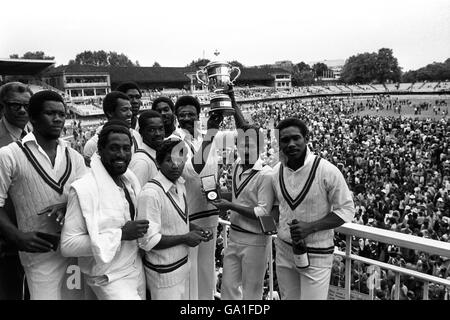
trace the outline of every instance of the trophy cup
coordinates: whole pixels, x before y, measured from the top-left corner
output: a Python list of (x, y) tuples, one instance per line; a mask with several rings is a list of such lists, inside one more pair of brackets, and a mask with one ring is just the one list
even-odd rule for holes
[[(241, 75), (241, 71), (238, 67), (230, 65), (229, 63), (222, 61), (212, 61), (196, 72), (196, 77), (198, 81), (206, 86), (210, 92), (215, 93), (210, 100), (210, 113), (216, 111), (221, 111), (224, 116), (233, 115), (235, 111), (232, 106), (231, 101), (228, 95), (223, 93), (228, 88), (228, 84), (232, 84)], [(231, 75), (236, 69), (237, 73), (231, 81)], [(214, 54), (217, 56), (219, 54), (217, 50)]]

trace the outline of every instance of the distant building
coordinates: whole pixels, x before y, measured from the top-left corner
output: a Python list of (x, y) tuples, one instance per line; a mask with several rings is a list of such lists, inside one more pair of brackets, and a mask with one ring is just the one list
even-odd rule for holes
[[(115, 88), (121, 83), (131, 81), (136, 82), (143, 90), (160, 90), (164, 88), (183, 89), (194, 93), (206, 90), (196, 78), (196, 69), (189, 67), (182, 68), (172, 67), (105, 67), (85, 65), (67, 65), (55, 68), (44, 75), (43, 80), (48, 84), (66, 93), (67, 96), (75, 100), (81, 99), (102, 97)], [(235, 85), (252, 87), (257, 86), (263, 86), (272, 87), (276, 89), (291, 88), (291, 73), (281, 68), (242, 68), (240, 77), (236, 80)]]
[(73, 101), (82, 100), (89, 98), (95, 99), (96, 98), (103, 97), (111, 91), (111, 87), (110, 74), (105, 68), (82, 65), (69, 65), (65, 66), (60, 66), (49, 71), (43, 76), (43, 81), (49, 85), (63, 91), (68, 98)]
[(335, 81), (339, 80), (341, 76), (342, 70), (345, 64), (345, 60), (343, 59), (334, 59), (336, 60), (331, 60), (313, 61), (308, 64), (312, 67), (314, 64), (319, 63), (323, 63), (327, 66), (329, 70), (325, 73), (321, 75), (317, 75), (318, 79), (324, 81)]

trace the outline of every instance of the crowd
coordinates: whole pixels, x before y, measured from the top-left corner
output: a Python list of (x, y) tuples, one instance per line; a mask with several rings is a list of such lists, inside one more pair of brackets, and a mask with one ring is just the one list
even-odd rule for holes
[[(313, 98), (243, 104), (241, 108), (247, 120), (263, 129), (265, 138), (263, 161), (273, 167), (279, 162), (277, 139), (274, 128), (284, 119), (290, 117), (303, 120), (309, 130), (309, 149), (339, 168), (352, 192), (356, 212), (352, 222), (446, 242), (450, 242), (450, 149), (449, 120), (445, 111), (441, 117), (436, 117), (435, 107), (447, 110), (447, 99), (437, 100), (433, 106), (431, 102), (419, 103), (408, 98), (404, 99), (385, 95), (366, 98), (334, 97)], [(448, 257), (431, 256), (426, 253), (388, 245), (365, 239), (353, 238), (352, 251), (362, 256), (415, 270), (439, 277), (448, 278), (450, 274)], [(70, 120), (62, 130), (62, 135), (71, 142), (72, 147), (81, 154), (86, 153), (85, 144), (99, 133), (98, 126), (104, 124), (103, 120), (87, 123), (82, 120)], [(219, 169), (219, 185), (222, 192), (231, 192), (232, 178), (232, 165), (224, 159), (236, 158), (236, 150), (225, 150)], [(352, 269), (352, 288), (362, 293), (368, 293), (368, 279), (371, 271), (369, 266), (354, 262)], [(378, 299), (393, 299), (395, 276), (391, 271), (381, 271), (375, 294)], [(401, 277), (401, 299), (421, 299), (423, 284), (412, 277)], [(338, 256), (333, 261), (331, 284), (342, 287), (346, 267)], [(223, 239), (219, 228), (215, 258), (219, 280), (222, 276), (223, 264), (222, 257)], [(432, 299), (448, 299), (448, 288), (433, 284), (430, 289)], [(236, 128), (236, 122), (226, 117), (219, 127), (226, 132)], [(345, 238), (337, 233), (333, 243), (340, 249), (346, 248)], [(396, 116), (403, 110), (414, 110), (415, 117)], [(425, 117), (421, 112), (430, 114), (432, 106), (435, 117)], [(201, 112), (201, 118), (209, 117), (205, 112)], [(394, 110), (394, 116), (383, 113)], [(263, 297), (267, 297), (267, 286)]]
[[(428, 102), (418, 102), (411, 99), (381, 94), (363, 99), (343, 97), (329, 97), (243, 104), (242, 109), (247, 119), (269, 132), (266, 144), (267, 161), (273, 166), (278, 160), (276, 156), (276, 138), (269, 133), (281, 119), (290, 116), (297, 117), (307, 122), (311, 130), (310, 148), (341, 169), (353, 193), (357, 211), (353, 222), (443, 241), (450, 241), (450, 153), (448, 129), (449, 120), (445, 117), (448, 111), (446, 98)], [(381, 261), (396, 264), (443, 278), (450, 277), (448, 260), (401, 248), (397, 248), (365, 239), (354, 239), (353, 247), (354, 253)], [(352, 269), (352, 285), (357, 292), (368, 293), (367, 283), (368, 276), (367, 267), (356, 262)], [(381, 299), (390, 299), (394, 278), (393, 273), (383, 271), (376, 295)], [(231, 165), (224, 163), (219, 170), (219, 184), (222, 191), (231, 191)], [(407, 299), (421, 299), (423, 282), (405, 278), (404, 284), (408, 289)], [(434, 115), (442, 115), (441, 119), (422, 117), (381, 116), (381, 112), (393, 110), (395, 115), (403, 113), (401, 108), (417, 115), (432, 109)], [(334, 261), (332, 284), (343, 287), (344, 263), (337, 256)], [(88, 137), (95, 132), (95, 125), (91, 125), (74, 139), (76, 148), (80, 149)], [(430, 287), (430, 298), (443, 299), (447, 289), (436, 285)], [(227, 130), (236, 128), (231, 117), (226, 117), (220, 129)], [(336, 237), (336, 246), (345, 248), (344, 237)], [(221, 251), (222, 240), (219, 240), (218, 251)], [(203, 112), (201, 117), (206, 119), (207, 113)], [(216, 264), (220, 267), (220, 254)], [(359, 115), (366, 111), (372, 114)], [(386, 290), (389, 294), (381, 295)]]
[[(397, 110), (403, 108), (415, 109), (419, 104), (410, 100), (382, 95), (362, 100), (342, 98), (320, 98), (269, 103), (256, 103), (248, 107), (253, 121), (263, 127), (268, 128), (287, 116), (297, 117), (307, 122), (311, 130), (310, 147), (341, 170), (354, 196), (356, 214), (353, 222), (447, 242), (450, 242), (450, 150), (449, 119), (443, 116), (438, 118), (390, 116), (381, 116), (381, 110)], [(391, 246), (366, 239), (354, 239), (353, 252), (369, 258), (406, 267), (439, 277), (448, 278), (450, 274), (448, 257), (429, 256), (425, 253)], [(369, 276), (366, 267), (356, 262), (352, 269), (352, 287), (364, 293), (368, 293), (366, 281)], [(381, 299), (390, 299), (394, 278), (393, 272), (382, 272), (376, 295)], [(422, 296), (422, 282), (409, 278), (402, 278), (403, 284), (407, 289), (405, 298), (419, 300)], [(333, 271), (333, 284), (343, 286), (344, 265), (340, 258), (336, 256)], [(430, 287), (430, 299), (440, 299), (447, 297), (448, 288), (436, 285)], [(338, 247), (345, 250), (345, 237), (337, 236), (335, 240)], [(267, 152), (276, 148), (276, 140), (272, 137), (267, 142)], [(440, 100), (435, 103), (446, 107), (448, 101)], [(368, 110), (373, 112), (362, 116), (361, 113)], [(382, 294), (384, 290), (390, 291), (388, 295)], [(421, 108), (426, 110), (422, 102)]]

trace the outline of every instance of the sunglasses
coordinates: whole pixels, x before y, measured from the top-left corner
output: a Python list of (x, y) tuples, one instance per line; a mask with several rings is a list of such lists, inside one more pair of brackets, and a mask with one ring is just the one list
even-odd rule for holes
[(17, 112), (18, 111), (23, 107), (26, 110), (24, 111), (28, 111), (29, 107), (29, 105), (28, 103), (10, 102), (6, 102), (5, 104), (13, 111)]

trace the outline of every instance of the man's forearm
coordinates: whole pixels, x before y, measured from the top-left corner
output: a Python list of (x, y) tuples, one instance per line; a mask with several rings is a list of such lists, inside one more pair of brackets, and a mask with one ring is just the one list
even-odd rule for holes
[(340, 226), (346, 222), (338, 216), (333, 212), (330, 212), (328, 215), (321, 219), (313, 222), (310, 222), (308, 226), (311, 232), (309, 233), (313, 233), (324, 230), (334, 229)]
[(154, 247), (155, 250), (160, 250), (170, 248), (175, 246), (180, 245), (185, 243), (185, 235), (162, 235), (160, 240)]
[(231, 203), (230, 209), (240, 214), (245, 217), (250, 219), (257, 220), (257, 218), (254, 212), (254, 208), (244, 206), (233, 203)]
[(247, 124), (247, 122), (245, 119), (241, 110), (237, 104), (235, 98), (234, 93), (230, 95), (231, 102), (234, 109), (235, 110), (234, 117), (236, 123), (236, 127), (238, 128), (242, 128), (243, 126)]
[(3, 234), (6, 239), (13, 242), (17, 239), (17, 235), (21, 232), (12, 222), (9, 218), (4, 208), (0, 206), (0, 233)]

